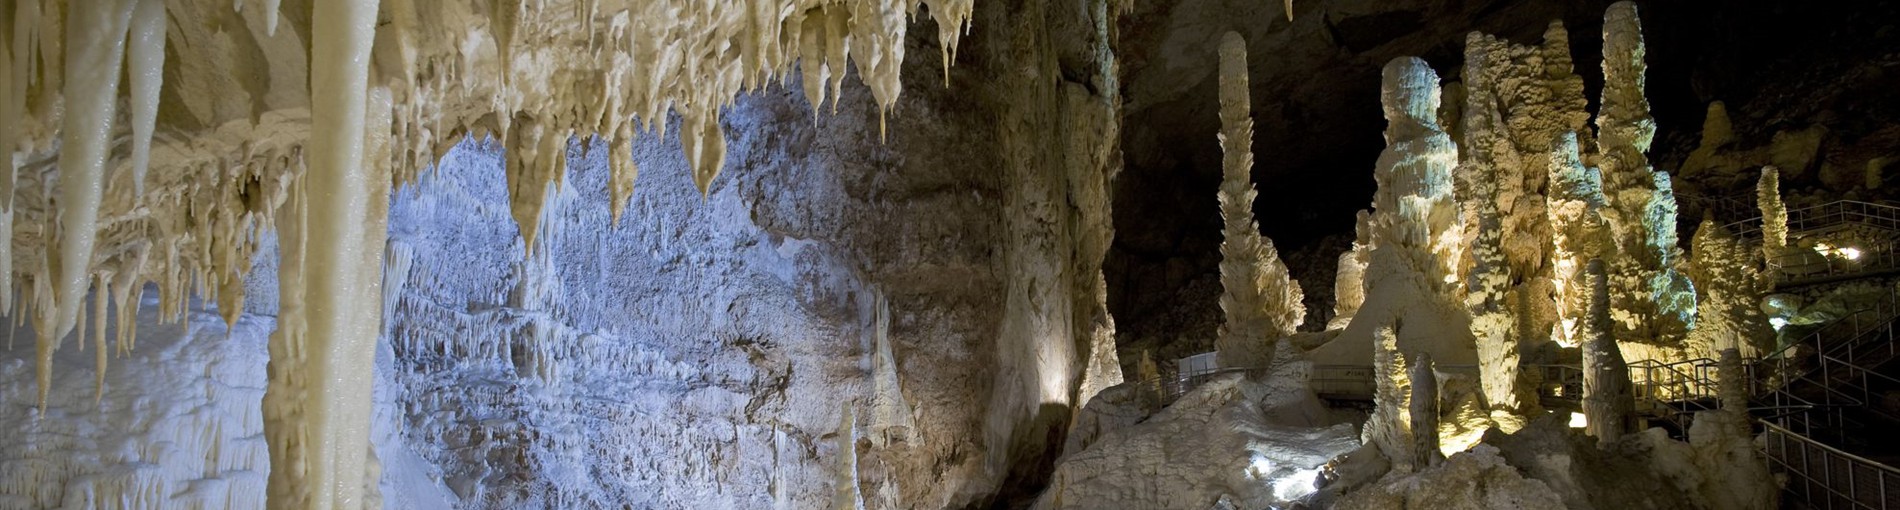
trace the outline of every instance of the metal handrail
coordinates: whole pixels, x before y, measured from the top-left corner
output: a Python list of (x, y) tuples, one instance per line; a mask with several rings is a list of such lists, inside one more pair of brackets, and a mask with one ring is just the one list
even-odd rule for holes
[[(1833, 202), (1787, 210), (1789, 232), (1838, 224), (1846, 221), (1822, 221), (1852, 217), (1864, 219), (1880, 220), (1889, 228), (1900, 230), (1900, 208), (1893, 205), (1851, 200), (1839, 200)], [(1762, 217), (1756, 217), (1728, 223), (1725, 227), (1739, 237), (1759, 236)]]
[[(1834, 508), (1838, 502), (1847, 508), (1879, 510), (1900, 507), (1900, 503), (1889, 498), (1900, 497), (1900, 485), (1888, 486), (1900, 483), (1900, 469), (1843, 451), (1771, 423), (1764, 423), (1765, 432), (1762, 448), (1768, 460), (1790, 476), (1787, 492), (1799, 496), (1812, 506)], [(1863, 483), (1870, 474), (1871, 484)], [(1846, 469), (1839, 469), (1842, 460)]]

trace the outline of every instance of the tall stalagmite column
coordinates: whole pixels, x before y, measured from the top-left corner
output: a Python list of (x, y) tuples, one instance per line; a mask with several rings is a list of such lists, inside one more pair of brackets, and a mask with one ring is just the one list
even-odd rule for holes
[(1221, 271), (1222, 293), (1220, 301), (1225, 317), (1216, 345), (1220, 365), (1227, 367), (1265, 367), (1271, 360), (1274, 342), (1293, 334), (1304, 319), (1303, 293), (1279, 258), (1271, 241), (1260, 234), (1252, 210), (1257, 192), (1251, 181), (1253, 155), (1250, 148), (1253, 137), (1245, 41), (1237, 33), (1229, 32), (1222, 37), (1220, 49), (1220, 93), (1222, 132), (1218, 135), (1223, 151), (1223, 180), (1218, 196), (1224, 223)]
[(1764, 166), (1761, 171), (1757, 186), (1757, 200), (1762, 219), (1761, 228), (1762, 241), (1761, 252), (1764, 261), (1769, 265), (1768, 270), (1763, 273), (1763, 279), (1771, 285), (1778, 275), (1774, 264), (1787, 246), (1788, 213), (1779, 190), (1778, 169), (1773, 166)]
[(1552, 234), (1552, 259), (1557, 318), (1553, 339), (1572, 345), (1581, 343), (1579, 331), (1588, 314), (1592, 290), (1583, 270), (1588, 261), (1614, 255), (1614, 249), (1602, 211), (1605, 207), (1602, 178), (1596, 169), (1584, 166), (1577, 150), (1577, 139), (1574, 133), (1564, 133), (1559, 138), (1551, 155), (1552, 160), (1547, 210)]
[(1586, 433), (1597, 438), (1600, 446), (1606, 447), (1631, 430), (1629, 422), (1633, 414), (1634, 405), (1629, 370), (1613, 335), (1614, 331), (1610, 316), (1610, 299), (1605, 266), (1600, 259), (1592, 259), (1583, 273), (1589, 284), (1591, 300), (1579, 334), (1583, 358), (1584, 392), (1582, 407), (1587, 419)]
[(1699, 305), (1697, 327), (1690, 334), (1688, 344), (1691, 351), (1699, 356), (1708, 356), (1730, 347), (1738, 348), (1743, 355), (1754, 358), (1764, 355), (1773, 348), (1774, 337), (1759, 304), (1765, 290), (1753, 267), (1752, 247), (1742, 246), (1726, 229), (1710, 217), (1701, 223), (1692, 240), (1690, 273), (1697, 283)]
[(1694, 323), (1695, 309), (1694, 289), (1687, 278), (1675, 269), (1681, 255), (1676, 232), (1677, 208), (1668, 174), (1654, 171), (1645, 157), (1657, 131), (1645, 94), (1646, 52), (1636, 6), (1627, 0), (1610, 6), (1604, 20), (1604, 83), (1600, 112), (1596, 121), (1598, 130), (1597, 151), (1609, 207), (1605, 210), (1620, 253), (1610, 261), (1613, 315), (1622, 341), (1669, 346), (1678, 345)]

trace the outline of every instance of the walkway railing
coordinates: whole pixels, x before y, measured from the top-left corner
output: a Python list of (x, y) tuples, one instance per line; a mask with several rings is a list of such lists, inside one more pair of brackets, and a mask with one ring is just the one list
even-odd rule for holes
[[(1778, 285), (1787, 286), (1820, 284), (1880, 274), (1900, 272), (1900, 207), (1878, 203), (1855, 201), (1838, 201), (1789, 211), (1787, 227), (1790, 249), (1763, 261)], [(1859, 239), (1861, 246), (1840, 246), (1850, 249), (1824, 253), (1810, 249), (1798, 248), (1801, 239), (1834, 234), (1855, 227), (1867, 227), (1889, 233), (1883, 238)], [(1761, 218), (1757, 217), (1728, 224), (1728, 228), (1741, 239), (1759, 239), (1761, 235)]]
[(1881, 510), (1900, 508), (1900, 470), (1826, 445), (1774, 424), (1764, 423), (1766, 442), (1763, 449), (1771, 464), (1789, 476), (1787, 492), (1804, 500), (1812, 507), (1826, 510), (1841, 509), (1858, 509)]
[[(1789, 210), (1787, 229), (1790, 234), (1806, 231), (1820, 230), (1844, 224), (1863, 224), (1893, 230), (1900, 230), (1900, 207), (1886, 204), (1859, 201), (1844, 200)], [(1731, 223), (1726, 226), (1736, 236), (1742, 238), (1760, 238), (1762, 218), (1756, 217)]]

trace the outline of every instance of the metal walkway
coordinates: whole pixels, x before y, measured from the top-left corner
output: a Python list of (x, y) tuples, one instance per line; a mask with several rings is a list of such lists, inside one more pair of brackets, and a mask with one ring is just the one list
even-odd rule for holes
[[(1788, 211), (1788, 250), (1763, 262), (1776, 278), (1777, 287), (1793, 287), (1830, 283), (1868, 277), (1900, 273), (1900, 206), (1858, 201), (1836, 201)], [(1728, 224), (1727, 228), (1741, 239), (1759, 240), (1761, 236), (1761, 218), (1757, 217)]]

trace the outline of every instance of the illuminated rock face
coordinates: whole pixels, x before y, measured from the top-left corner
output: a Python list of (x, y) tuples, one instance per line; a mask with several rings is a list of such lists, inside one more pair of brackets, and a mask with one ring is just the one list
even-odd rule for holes
[(1383, 103), (1388, 121), (1387, 144), (1374, 174), (1380, 185), (1369, 221), (1372, 245), (1364, 275), (1365, 300), (1337, 339), (1313, 351), (1315, 362), (1365, 364), (1376, 348), (1374, 328), (1398, 322), (1398, 350), (1406, 355), (1424, 352), (1440, 363), (1465, 365), (1476, 364), (1476, 353), (1457, 269), (1462, 259), (1464, 229), (1452, 183), (1452, 169), (1456, 166), (1457, 150), (1448, 135), (1437, 125), (1439, 94), (1437, 75), (1422, 60), (1401, 57), (1385, 66)]

